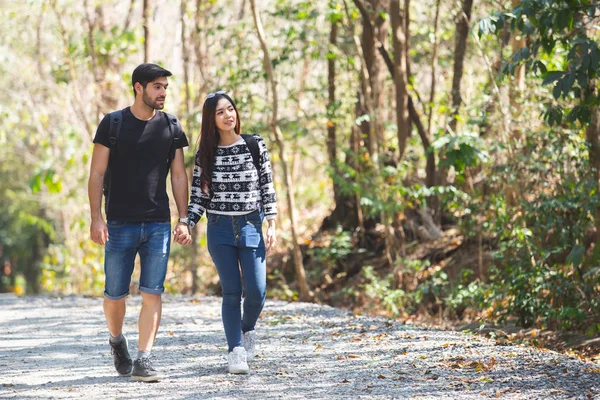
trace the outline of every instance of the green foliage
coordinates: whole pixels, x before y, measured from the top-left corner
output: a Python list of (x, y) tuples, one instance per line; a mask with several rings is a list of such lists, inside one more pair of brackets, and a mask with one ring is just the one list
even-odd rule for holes
[[(94, 41), (94, 48), (100, 67), (103, 68), (111, 67), (111, 63), (115, 61), (122, 63), (126, 61), (129, 56), (138, 52), (141, 46), (143, 38), (137, 37), (134, 31), (130, 30), (122, 30), (117, 26), (113, 26), (110, 30), (106, 31), (100, 30), (95, 30)], [(84, 40), (86, 47), (86, 55), (90, 57), (91, 53), (86, 37)]]
[[(469, 308), (473, 310), (485, 309), (490, 306), (490, 291), (488, 286), (480, 281), (477, 280), (466, 283), (458, 283), (451, 291), (445, 299), (445, 304), (456, 313), (462, 309)], [(470, 269), (462, 270), (463, 276), (468, 276), (474, 272)]]
[(582, 328), (583, 315), (587, 315), (588, 320), (597, 320), (599, 316), (594, 307), (597, 291), (598, 278), (589, 262), (591, 258), (586, 249), (586, 237), (593, 228), (593, 215), (600, 203), (595, 191), (596, 184), (591, 176), (586, 175), (587, 167), (585, 157), (586, 148), (581, 138), (572, 132), (559, 135), (554, 130), (530, 135), (522, 154), (526, 154), (519, 163), (509, 167), (504, 171), (509, 174), (519, 170), (531, 179), (526, 183), (522, 183), (521, 191), (531, 194), (521, 198), (517, 205), (509, 205), (501, 195), (492, 196), (486, 204), (490, 212), (490, 229), (498, 241), (498, 249), (493, 253), (496, 264), (491, 273), (491, 287), (498, 317), (504, 318), (516, 314), (524, 327), (535, 324), (555, 328)]
[(389, 312), (394, 316), (399, 316), (406, 306), (407, 297), (405, 292), (400, 289), (393, 289), (394, 276), (388, 275), (382, 279), (377, 276), (372, 266), (366, 266), (362, 268), (362, 275), (366, 281), (364, 288), (365, 294), (372, 302), (369, 308), (380, 306)]
[(433, 149), (437, 150), (439, 154), (444, 154), (438, 165), (442, 168), (446, 168), (453, 167), (459, 173), (463, 173), (466, 168), (476, 166), (489, 161), (489, 156), (485, 148), (485, 144), (478, 134), (473, 132), (461, 132), (455, 135), (444, 135), (438, 138), (432, 145)]
[(324, 270), (335, 268), (336, 263), (354, 252), (354, 245), (351, 232), (343, 231), (339, 226), (327, 247), (318, 247), (307, 249), (307, 255), (313, 257), (316, 262), (323, 267)]
[(507, 22), (514, 34), (525, 34), (528, 38), (528, 46), (514, 53), (511, 60), (504, 65), (503, 72), (508, 75), (513, 74), (516, 66), (523, 65), (542, 79), (542, 85), (552, 85), (552, 94), (555, 100), (564, 99), (569, 103), (565, 108), (549, 104), (543, 118), (551, 125), (559, 125), (564, 121), (572, 123), (577, 121), (583, 125), (589, 124), (591, 117), (590, 109), (600, 103), (595, 91), (595, 82), (600, 74), (600, 51), (596, 37), (589, 36), (598, 15), (599, 5), (588, 0), (549, 1), (543, 0), (523, 0), (509, 12), (500, 12), (479, 21), (479, 36), (495, 32), (499, 34)]

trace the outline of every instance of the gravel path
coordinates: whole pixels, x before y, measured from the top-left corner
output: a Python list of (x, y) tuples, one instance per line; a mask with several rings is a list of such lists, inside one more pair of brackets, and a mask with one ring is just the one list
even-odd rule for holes
[[(399, 399), (410, 398), (433, 399), (585, 399), (600, 398), (600, 365), (569, 358), (554, 352), (519, 346), (502, 346), (481, 337), (456, 332), (432, 330), (406, 326), (387, 319), (357, 316), (329, 307), (311, 304), (268, 301), (258, 326), (261, 347), (248, 375), (229, 375), (226, 371), (225, 341), (220, 319), (220, 298), (164, 296), (163, 322), (154, 349), (158, 367), (166, 376), (160, 383), (143, 383), (117, 377), (113, 368), (103, 316), (101, 298), (67, 297), (63, 298), (39, 297), (20, 298), (2, 295), (0, 299), (0, 399), (52, 398), (57, 399), (131, 399), (154, 398), (177, 399), (318, 399)], [(129, 299), (125, 330), (133, 353), (137, 344), (137, 317), (142, 299), (137, 295)]]

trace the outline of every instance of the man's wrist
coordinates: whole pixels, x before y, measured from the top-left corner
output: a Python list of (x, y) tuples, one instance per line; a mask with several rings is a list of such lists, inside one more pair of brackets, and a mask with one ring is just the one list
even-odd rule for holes
[(189, 226), (189, 218), (187, 217), (179, 217), (178, 221), (178, 225), (180, 223), (185, 224)]

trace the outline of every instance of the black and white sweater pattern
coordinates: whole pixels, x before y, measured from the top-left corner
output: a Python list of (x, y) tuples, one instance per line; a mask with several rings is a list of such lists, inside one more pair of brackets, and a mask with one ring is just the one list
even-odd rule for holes
[(259, 144), (260, 172), (256, 170), (249, 148), (243, 138), (229, 146), (218, 146), (212, 173), (212, 198), (201, 190), (200, 177), (202, 170), (197, 161), (194, 169), (188, 213), (190, 226), (194, 226), (205, 212), (226, 215), (242, 215), (247, 214), (258, 209), (262, 209), (267, 219), (274, 218), (277, 214), (277, 207), (271, 166), (265, 142), (259, 135), (253, 135)]

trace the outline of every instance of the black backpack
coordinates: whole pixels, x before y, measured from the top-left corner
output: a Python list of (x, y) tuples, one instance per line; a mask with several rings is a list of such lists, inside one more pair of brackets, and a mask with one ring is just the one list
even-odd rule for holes
[(258, 173), (260, 178), (260, 155), (259, 146), (257, 140), (253, 135), (245, 134), (240, 134), (245, 141), (250, 151), (253, 161), (253, 163)]
[[(111, 166), (112, 162), (116, 156), (117, 150), (117, 141), (121, 130), (123, 109), (109, 113), (110, 122), (109, 131), (110, 152), (108, 165), (104, 177), (104, 194), (106, 198), (106, 209), (108, 209), (108, 204), (111, 181)], [(168, 125), (170, 133), (173, 138), (173, 141), (170, 148), (169, 157), (167, 161), (167, 169), (170, 169), (170, 165), (175, 156), (180, 141), (183, 134), (183, 130), (176, 117), (168, 113), (164, 113), (168, 121)]]

